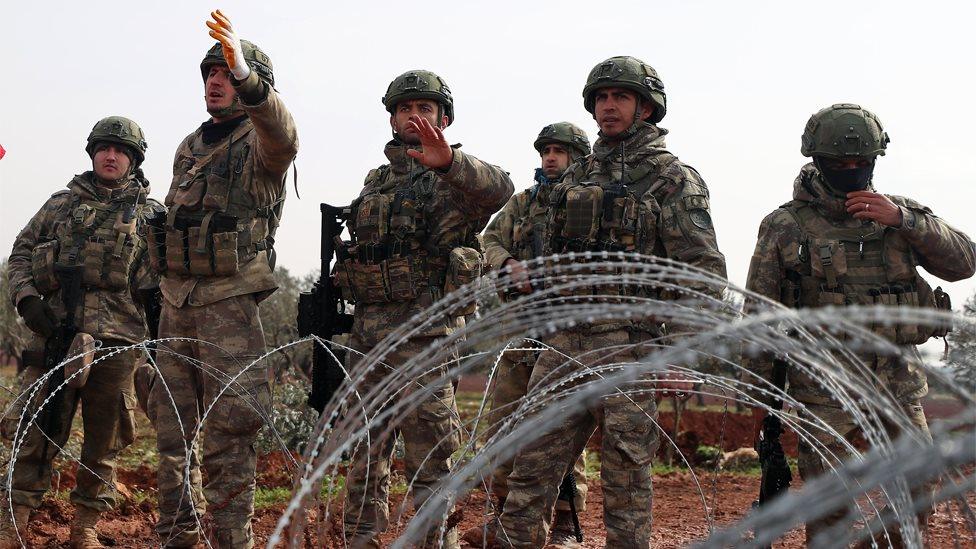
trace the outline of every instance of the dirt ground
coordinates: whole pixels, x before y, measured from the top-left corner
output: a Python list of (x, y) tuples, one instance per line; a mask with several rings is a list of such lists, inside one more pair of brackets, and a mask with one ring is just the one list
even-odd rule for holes
[[(707, 536), (708, 528), (701, 498), (689, 472), (676, 472), (656, 476), (654, 487), (654, 548), (681, 547)], [(700, 478), (710, 507), (714, 508), (714, 524), (719, 526), (731, 523), (744, 515), (755, 497), (758, 479), (754, 476), (721, 474), (716, 476), (707, 474)], [(118, 510), (107, 514), (99, 526), (102, 542), (111, 547), (152, 547), (157, 543), (151, 526), (156, 518), (149, 505), (140, 505), (129, 501)], [(48, 498), (43, 506), (32, 517), (28, 537), (29, 547), (40, 548), (65, 547), (69, 532), (68, 525), (73, 514), (72, 506), (62, 499)], [(976, 547), (972, 532), (958, 512), (950, 514), (943, 505), (931, 522), (931, 547)], [(598, 480), (591, 480), (586, 514), (581, 518), (585, 537), (583, 546), (588, 548), (603, 547), (605, 532), (602, 523), (603, 499)], [(474, 493), (461, 502), (459, 514), (461, 531), (481, 524), (485, 506), (484, 493)], [(284, 506), (259, 510), (253, 523), (260, 546), (265, 544)], [(306, 546), (335, 547), (339, 530), (336, 522), (331, 522), (329, 541), (322, 545), (317, 542), (316, 527), (312, 524), (307, 530)], [(803, 547), (803, 533), (796, 529), (773, 547), (794, 548)], [(151, 490), (151, 476), (145, 471), (125, 472), (122, 477)], [(384, 542), (392, 541), (402, 530), (404, 521), (396, 522), (383, 538)], [(402, 501), (402, 496), (395, 496), (392, 502), (394, 511)], [(970, 494), (970, 505), (976, 505), (976, 499)]]
[[(654, 488), (654, 548), (681, 547), (708, 536), (709, 526), (706, 508), (693, 477), (686, 468), (655, 475)], [(125, 498), (119, 508), (105, 515), (99, 525), (102, 542), (111, 547), (155, 547), (159, 544), (152, 528), (155, 522), (155, 472), (151, 466), (144, 464), (118, 470), (118, 482)], [(682, 416), (678, 446), (685, 455), (692, 455), (699, 445), (719, 446), (726, 451), (752, 445), (751, 419), (748, 414), (723, 413), (723, 403), (709, 400), (705, 409), (688, 409)], [(730, 524), (747, 513), (758, 491), (759, 477), (753, 474), (714, 473), (711, 469), (698, 467), (698, 480), (712, 514), (713, 527)], [(66, 494), (74, 485), (74, 466), (66, 466), (56, 480), (57, 496), (49, 496), (32, 517), (26, 535), (29, 548), (65, 548), (74, 511)], [(951, 512), (943, 505), (931, 521), (932, 547), (976, 547), (975, 527), (957, 511)], [(599, 479), (591, 478), (586, 512), (581, 518), (585, 536), (584, 547), (603, 547), (606, 535), (602, 523), (603, 499)], [(290, 459), (279, 453), (259, 458), (258, 486), (264, 488), (291, 488)], [(336, 519), (342, 511), (334, 507), (329, 522), (321, 527), (316, 524), (313, 511), (307, 519), (305, 545), (311, 547), (340, 547), (341, 531)], [(484, 493), (475, 491), (460, 501), (455, 515), (461, 531), (482, 524), (486, 509)], [(280, 500), (257, 510), (253, 524), (259, 546), (264, 546), (285, 506)], [(397, 512), (403, 499), (403, 495), (393, 495), (391, 503), (393, 524), (382, 540), (389, 543), (400, 534), (409, 514), (397, 520)], [(774, 547), (803, 547), (803, 532), (796, 529)], [(949, 415), (956, 410), (945, 409), (945, 402), (925, 402), (930, 418)], [(671, 432), (674, 415), (664, 410), (659, 419), (662, 428)], [(795, 455), (796, 437), (788, 432), (783, 441), (787, 454)], [(590, 449), (599, 450), (599, 434), (590, 441)], [(968, 492), (969, 506), (976, 508), (976, 494)]]
[[(709, 530), (704, 504), (691, 474), (686, 469), (655, 475), (654, 490), (654, 548), (663, 548), (685, 546), (706, 536)], [(154, 511), (155, 473), (149, 466), (143, 465), (136, 468), (119, 470), (118, 480), (127, 498), (117, 510), (106, 514), (99, 526), (103, 544), (114, 547), (153, 547), (158, 543), (152, 529), (157, 516)], [(710, 470), (698, 470), (698, 478), (709, 507), (714, 509), (712, 521), (716, 527), (731, 523), (746, 514), (757, 494), (759, 477), (748, 474), (714, 473)], [(746, 416), (723, 416), (723, 412), (692, 410), (682, 416), (682, 449), (687, 452), (693, 444), (721, 444), (726, 450), (748, 445), (751, 437)], [(73, 467), (61, 471), (59, 482), (62, 497), (49, 497), (32, 518), (27, 538), (31, 548), (52, 548), (66, 546), (73, 509), (62, 494), (74, 485)], [(973, 529), (958, 512), (951, 512), (943, 505), (931, 522), (932, 547), (976, 547)], [(603, 547), (605, 532), (602, 523), (603, 501), (599, 480), (591, 479), (586, 513), (581, 519), (585, 535), (584, 547)], [(260, 458), (258, 484), (266, 488), (291, 486), (291, 479), (286, 456), (274, 454)], [(461, 501), (456, 515), (461, 531), (482, 524), (485, 508), (484, 493), (474, 492)], [(261, 547), (265, 544), (284, 508), (284, 502), (257, 510), (253, 525)], [(325, 543), (319, 544), (313, 517), (309, 519), (305, 546), (338, 547), (340, 528), (334, 520), (339, 510), (333, 507), (333, 517), (324, 533)], [(403, 497), (397, 494), (391, 501), (393, 524), (383, 540), (388, 543), (399, 534), (409, 513), (399, 522), (395, 518)], [(796, 529), (774, 547), (803, 547), (803, 534)], [(662, 426), (669, 428), (669, 414), (662, 413)], [(968, 493), (970, 506), (976, 506), (976, 494)], [(785, 441), (785, 448), (795, 448), (795, 438)], [(724, 435), (719, 435), (723, 421), (725, 425)]]

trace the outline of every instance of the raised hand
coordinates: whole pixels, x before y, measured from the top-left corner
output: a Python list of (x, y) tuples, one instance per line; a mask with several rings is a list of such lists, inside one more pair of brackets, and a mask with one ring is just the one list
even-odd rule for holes
[(426, 119), (418, 115), (411, 115), (406, 125), (416, 131), (421, 142), (422, 151), (410, 149), (406, 153), (416, 159), (426, 167), (436, 169), (443, 169), (449, 166), (453, 160), (453, 151), (447, 141), (441, 129), (433, 125)]
[(845, 204), (848, 212), (856, 219), (874, 221), (880, 224), (891, 227), (900, 227), (903, 222), (903, 215), (900, 207), (895, 204), (885, 195), (868, 191), (856, 191), (847, 194), (848, 199)]
[(223, 56), (232, 75), (239, 81), (247, 78), (250, 73), (250, 69), (245, 60), (240, 40), (235, 33), (229, 20), (219, 9), (211, 13), (212, 21), (207, 21), (206, 25), (210, 28), (209, 35), (221, 43)]

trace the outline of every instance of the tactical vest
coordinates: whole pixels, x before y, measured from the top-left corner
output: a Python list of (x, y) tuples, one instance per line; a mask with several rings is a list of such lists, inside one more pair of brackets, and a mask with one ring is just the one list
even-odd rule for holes
[(434, 197), (437, 176), (429, 171), (422, 172), (411, 184), (396, 184), (397, 176), (386, 165), (369, 173), (362, 195), (352, 203), (347, 224), (353, 240), (343, 243), (338, 249), (337, 279), (345, 299), (357, 303), (401, 302), (414, 300), (427, 292), (437, 299), (443, 294), (478, 278), (481, 273), (481, 258), (474, 232), (468, 225), (448, 242), (431, 242), (424, 208)]
[(134, 185), (107, 203), (72, 192), (68, 221), (57, 229), (53, 240), (44, 242), (35, 247), (32, 256), (32, 274), (36, 288), (44, 295), (54, 291), (60, 287), (55, 271), (55, 264), (70, 266), (83, 265), (82, 284), (84, 288), (120, 291), (128, 288), (137, 266), (137, 261), (145, 249), (146, 243), (137, 230), (141, 212), (146, 203), (147, 190), (139, 185)]
[(654, 238), (654, 235), (645, 235), (639, 218), (647, 213), (641, 210), (641, 200), (652, 184), (677, 157), (663, 151), (636, 169), (626, 172), (622, 180), (602, 181), (597, 177), (563, 188), (553, 196), (551, 204), (552, 228), (549, 245), (552, 252), (558, 253), (596, 251), (619, 251), (630, 252), (642, 250), (641, 244), (645, 238)]
[[(798, 254), (799, 270), (788, 269), (782, 302), (796, 308), (828, 306), (869, 305), (908, 306), (949, 310), (948, 297), (939, 287), (935, 292), (915, 268), (917, 264), (910, 246), (894, 233), (875, 223), (856, 227), (838, 227), (817, 213), (813, 207), (803, 202), (792, 202), (783, 207), (793, 216), (803, 235)], [(944, 337), (949, 330), (949, 326), (932, 326), (880, 323), (872, 328), (876, 333), (897, 344), (922, 344), (931, 337)]]
[(253, 173), (253, 162), (248, 137), (253, 130), (251, 120), (244, 120), (224, 142), (202, 157), (194, 157), (188, 140), (178, 152), (178, 168), (165, 202), (169, 209), (162, 234), (154, 231), (150, 246), (154, 266), (163, 273), (187, 276), (228, 276), (236, 273), (262, 250), (271, 250), (285, 190), (274, 204), (260, 206), (246, 189), (245, 174)]

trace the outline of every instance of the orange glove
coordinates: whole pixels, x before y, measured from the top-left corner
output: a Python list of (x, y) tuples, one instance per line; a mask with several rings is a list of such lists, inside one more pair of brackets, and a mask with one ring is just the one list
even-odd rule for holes
[(211, 13), (212, 21), (207, 21), (206, 25), (210, 28), (209, 35), (221, 43), (223, 56), (230, 71), (236, 80), (241, 81), (247, 78), (250, 73), (250, 69), (245, 60), (240, 40), (235, 33), (229, 20), (219, 9)]

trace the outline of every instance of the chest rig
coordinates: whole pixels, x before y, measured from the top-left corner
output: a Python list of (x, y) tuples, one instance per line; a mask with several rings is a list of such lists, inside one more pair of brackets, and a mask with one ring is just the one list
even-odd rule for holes
[[(813, 206), (800, 202), (792, 202), (785, 207), (795, 220), (803, 235), (794, 267), (787, 269), (787, 279), (782, 300), (785, 305), (799, 308), (828, 306), (867, 305), (907, 306), (951, 310), (948, 295), (939, 288), (935, 290), (918, 273), (913, 253), (908, 243), (889, 230), (875, 223), (854, 227), (837, 226), (816, 212)], [(944, 337), (949, 330), (949, 326), (938, 326), (880, 323), (872, 329), (890, 341), (900, 344), (922, 344), (931, 337)]]
[[(654, 236), (645, 235), (641, 228), (640, 217), (646, 214), (641, 205), (642, 198), (654, 181), (677, 158), (669, 153), (662, 152), (644, 161), (638, 168), (628, 171), (623, 169), (621, 178), (613, 178), (605, 162), (603, 171), (586, 170), (592, 174), (588, 179), (569, 186), (560, 185), (558, 192), (553, 193), (551, 205), (552, 227), (549, 244), (552, 252), (621, 251), (630, 252), (639, 250), (642, 239)], [(590, 159), (591, 168), (595, 159)]]
[(38, 245), (32, 255), (32, 274), (37, 289), (45, 294), (59, 289), (58, 279), (55, 273), (55, 265), (82, 266), (82, 284), (84, 288), (118, 291), (127, 289), (140, 257), (147, 246), (138, 229), (140, 214), (146, 203), (147, 192), (144, 187), (134, 184), (106, 202), (85, 197), (77, 193), (72, 193), (67, 220), (55, 229), (54, 238)]
[(258, 205), (247, 189), (248, 178), (255, 177), (249, 135), (253, 129), (252, 123), (246, 119), (218, 146), (201, 156), (194, 155), (189, 140), (179, 152), (174, 179), (165, 201), (169, 211), (164, 220), (157, 219), (153, 223), (156, 230), (150, 231), (150, 260), (157, 270), (175, 275), (210, 276), (228, 276), (236, 273), (262, 250), (268, 250), (270, 255), (284, 197), (284, 188), (277, 201), (269, 205)]
[(438, 177), (430, 171), (410, 172), (405, 179), (386, 166), (370, 173), (361, 196), (351, 204), (348, 226), (352, 239), (338, 247), (337, 280), (346, 300), (359, 303), (372, 303), (412, 301), (427, 293), (437, 299), (445, 292), (476, 279), (481, 273), (481, 258), (473, 232), (467, 228), (436, 242), (431, 232), (433, 220), (429, 219), (428, 209), (437, 199), (435, 185)]

